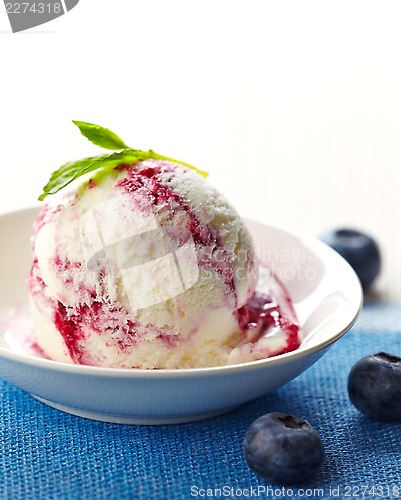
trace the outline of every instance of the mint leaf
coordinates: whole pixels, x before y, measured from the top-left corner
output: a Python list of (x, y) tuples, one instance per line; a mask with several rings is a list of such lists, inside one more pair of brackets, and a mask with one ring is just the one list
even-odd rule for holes
[(105, 155), (83, 159), (75, 162), (69, 162), (65, 164), (52, 174), (50, 180), (43, 189), (43, 194), (38, 198), (41, 202), (49, 195), (56, 193), (78, 178), (85, 174), (100, 168), (113, 168), (123, 163), (133, 164), (140, 160), (145, 158), (134, 150), (126, 150), (121, 152), (117, 152)]
[(43, 189), (43, 193), (39, 198), (40, 202), (48, 196), (58, 192), (76, 179), (90, 172), (101, 168), (110, 170), (121, 164), (133, 165), (139, 161), (147, 159), (159, 159), (180, 164), (194, 170), (203, 177), (207, 177), (208, 173), (198, 169), (184, 162), (160, 155), (151, 150), (147, 151), (136, 150), (128, 147), (118, 136), (108, 129), (97, 125), (78, 121), (72, 121), (80, 130), (82, 134), (95, 144), (103, 147), (107, 149), (116, 149), (121, 151), (83, 159), (73, 162), (69, 162), (60, 167), (57, 171), (53, 172), (49, 181)]
[(115, 133), (108, 129), (95, 124), (78, 121), (72, 121), (80, 130), (82, 135), (94, 144), (104, 148), (104, 149), (115, 150), (127, 149), (128, 147)]

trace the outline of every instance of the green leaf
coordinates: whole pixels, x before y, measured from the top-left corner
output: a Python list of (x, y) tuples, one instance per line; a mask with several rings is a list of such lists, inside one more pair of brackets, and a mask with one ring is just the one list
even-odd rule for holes
[(73, 120), (73, 122), (80, 130), (82, 135), (94, 144), (109, 150), (116, 150), (127, 149), (128, 147), (115, 133), (108, 129), (95, 124), (78, 121)]
[(132, 150), (126, 150), (121, 152), (117, 152), (105, 155), (83, 159), (75, 162), (69, 162), (65, 164), (52, 174), (50, 180), (43, 189), (43, 193), (39, 198), (40, 201), (44, 200), (47, 196), (56, 193), (78, 178), (85, 174), (100, 168), (113, 168), (123, 163), (132, 164), (147, 157), (138, 153), (144, 153), (143, 152)]
[(92, 171), (102, 168), (111, 170), (117, 166), (125, 163), (126, 164), (132, 165), (141, 160), (150, 159), (160, 159), (180, 164), (194, 170), (203, 177), (207, 177), (208, 173), (198, 169), (184, 162), (160, 155), (151, 150), (147, 152), (130, 148), (115, 134), (106, 128), (93, 124), (77, 121), (72, 121), (80, 130), (82, 134), (95, 144), (103, 147), (107, 149), (122, 150), (117, 152), (97, 156), (66, 163), (53, 173), (49, 181), (43, 189), (43, 193), (39, 198), (40, 202), (48, 196), (58, 192), (76, 179)]

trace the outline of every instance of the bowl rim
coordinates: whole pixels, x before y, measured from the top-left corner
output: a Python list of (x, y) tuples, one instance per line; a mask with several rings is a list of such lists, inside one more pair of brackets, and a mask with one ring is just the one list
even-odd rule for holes
[[(247, 213), (241, 216), (243, 220), (263, 225), (288, 233), (301, 239), (307, 244), (311, 244), (313, 248), (318, 247), (333, 254), (338, 261), (345, 265), (352, 274), (358, 285), (358, 308), (350, 321), (337, 333), (324, 341), (312, 346), (294, 350), (290, 352), (259, 360), (230, 365), (195, 368), (175, 369), (157, 369), (123, 368), (102, 367), (69, 363), (36, 357), (31, 355), (18, 353), (4, 347), (0, 346), (0, 359), (5, 358), (11, 361), (47, 370), (61, 372), (68, 374), (96, 376), (102, 377), (133, 378), (184, 378), (196, 376), (205, 376), (223, 374), (239, 373), (272, 365), (284, 364), (288, 361), (300, 359), (324, 350), (341, 338), (355, 323), (362, 309), (364, 296), (362, 286), (354, 270), (345, 259), (327, 245), (315, 237), (274, 220), (265, 221), (254, 214)], [(12, 215), (26, 215), (40, 209), (40, 206), (33, 206), (0, 214), (0, 219), (6, 218)]]

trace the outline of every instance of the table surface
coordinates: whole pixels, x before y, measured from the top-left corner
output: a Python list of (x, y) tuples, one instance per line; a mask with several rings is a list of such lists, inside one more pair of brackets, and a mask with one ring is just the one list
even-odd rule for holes
[[(353, 364), (364, 355), (379, 351), (401, 353), (401, 309), (398, 305), (372, 304), (365, 307), (355, 327), (340, 340), (312, 367), (286, 386), (219, 417), (189, 424), (162, 426), (132, 426), (102, 423), (76, 417), (52, 409), (0, 379), (0, 498), (16, 500), (28, 498), (93, 499), (186, 499), (202, 495), (203, 490), (221, 488), (236, 492), (236, 498), (246, 494), (245, 490), (261, 488), (260, 498), (292, 498), (301, 493), (296, 486), (282, 489), (283, 485), (270, 483), (259, 479), (248, 468), (242, 456), (242, 443), (246, 429), (259, 416), (272, 411), (280, 411), (306, 418), (320, 433), (325, 450), (325, 459), (319, 474), (298, 487), (319, 490), (312, 498), (345, 498), (352, 495), (367, 498), (398, 498), (401, 494), (401, 456), (400, 425), (372, 423), (352, 406), (347, 393), (347, 376)], [(268, 497), (262, 489), (270, 488)], [(282, 491), (278, 494), (271, 493), (277, 489)]]

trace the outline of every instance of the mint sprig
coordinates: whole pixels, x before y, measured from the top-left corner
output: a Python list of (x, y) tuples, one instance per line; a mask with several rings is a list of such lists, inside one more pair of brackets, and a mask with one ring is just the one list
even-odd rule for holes
[(111, 170), (121, 164), (134, 164), (141, 160), (150, 159), (160, 159), (177, 163), (192, 169), (204, 177), (207, 177), (207, 172), (198, 169), (184, 162), (160, 155), (151, 150), (147, 151), (137, 150), (129, 147), (114, 133), (108, 129), (97, 125), (79, 121), (72, 121), (80, 130), (82, 135), (95, 144), (109, 150), (115, 150), (115, 152), (111, 153), (83, 159), (73, 162), (68, 162), (60, 167), (57, 171), (53, 172), (49, 181), (43, 189), (43, 192), (39, 198), (40, 202), (48, 196), (57, 193), (76, 179), (92, 171), (97, 170), (102, 168)]
[(114, 150), (129, 149), (129, 147), (123, 142), (121, 138), (114, 133), (108, 129), (94, 124), (78, 121), (73, 120), (73, 122), (80, 130), (82, 135), (92, 142), (94, 144), (109, 150)]

